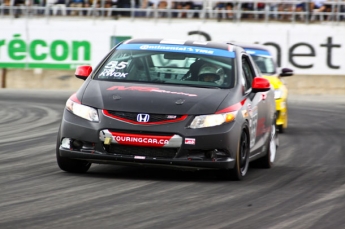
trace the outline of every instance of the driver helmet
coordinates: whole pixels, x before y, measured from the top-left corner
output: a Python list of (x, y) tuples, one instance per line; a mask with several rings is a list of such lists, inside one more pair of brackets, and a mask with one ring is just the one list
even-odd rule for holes
[(203, 66), (201, 67), (198, 75), (199, 81), (209, 82), (213, 82), (215, 83), (220, 80), (222, 76), (224, 73), (222, 68), (211, 64), (206, 63), (208, 64), (201, 65)]

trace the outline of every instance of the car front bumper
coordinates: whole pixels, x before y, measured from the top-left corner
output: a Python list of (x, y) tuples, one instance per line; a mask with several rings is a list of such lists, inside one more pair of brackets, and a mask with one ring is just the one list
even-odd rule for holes
[[(58, 152), (61, 157), (67, 157), (72, 159), (85, 160), (93, 163), (108, 164), (131, 165), (137, 165), (151, 167), (169, 167), (173, 168), (193, 170), (206, 169), (230, 169), (234, 167), (235, 163), (235, 159), (241, 128), (240, 123), (235, 121), (224, 125), (208, 128), (194, 129), (186, 128), (194, 117), (189, 117), (185, 120), (180, 122), (170, 124), (147, 126), (130, 124), (116, 120), (100, 115), (100, 123), (91, 122), (76, 116), (65, 110), (59, 133)], [(119, 142), (116, 135), (120, 133), (124, 136), (155, 137), (160, 138), (171, 137), (168, 143), (158, 146), (153, 146), (149, 144), (141, 145), (129, 143)]]
[(281, 125), (285, 127), (286, 127), (287, 123), (287, 107), (286, 100), (282, 98), (278, 99), (276, 99), (276, 110), (277, 114), (276, 125)]

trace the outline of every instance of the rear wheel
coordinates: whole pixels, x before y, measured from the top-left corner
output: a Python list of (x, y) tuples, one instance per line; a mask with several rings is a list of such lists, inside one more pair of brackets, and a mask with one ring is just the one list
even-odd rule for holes
[(277, 131), (275, 123), (275, 120), (271, 126), (270, 137), (269, 135), (268, 141), (266, 145), (266, 154), (264, 157), (260, 158), (252, 163), (255, 167), (266, 168), (271, 168), (274, 166), (274, 162), (276, 157), (277, 149), (279, 144), (279, 140)]
[(56, 146), (56, 155), (57, 163), (61, 170), (63, 170), (67, 172), (76, 173), (84, 173), (88, 171), (91, 165), (91, 163), (86, 161), (72, 159), (64, 157), (61, 157), (59, 152), (60, 142), (60, 136), (58, 136)]
[(288, 110), (286, 107), (285, 116), (285, 117), (283, 121), (283, 124), (279, 125), (277, 125), (277, 130), (278, 128), (279, 133), (285, 133), (286, 131), (286, 129), (288, 125)]

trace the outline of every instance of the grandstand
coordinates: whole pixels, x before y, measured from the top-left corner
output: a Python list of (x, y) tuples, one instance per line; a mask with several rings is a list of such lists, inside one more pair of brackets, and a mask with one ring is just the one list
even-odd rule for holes
[(156, 19), (165, 18), (171, 19), (178, 18), (208, 20), (241, 22), (242, 21), (260, 21), (267, 22), (272, 21), (306, 23), (316, 23), (324, 21), (341, 22), (345, 21), (345, 0), (329, 0), (323, 1), (321, 5), (317, 5), (313, 0), (304, 1), (288, 0), (236, 0), (232, 1), (228, 0), (219, 1), (213, 0), (193, 0), (195, 1), (167, 0), (162, 1), (156, 0), (95, 0), (91, 1), (87, 0), (0, 0), (0, 18), (7, 17), (17, 18), (22, 17), (45, 17), (49, 18), (60, 17), (92, 17), (96, 19), (101, 18), (118, 19), (122, 17), (130, 18), (134, 19), (139, 18), (152, 18)]

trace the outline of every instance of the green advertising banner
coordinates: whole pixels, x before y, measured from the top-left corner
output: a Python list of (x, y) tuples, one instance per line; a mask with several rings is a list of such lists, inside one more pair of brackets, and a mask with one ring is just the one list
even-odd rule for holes
[[(92, 65), (92, 46), (92, 42), (84, 39), (38, 39), (29, 39), (23, 34), (16, 33), (11, 37), (3, 39), (0, 34), (0, 68), (7, 68), (30, 69), (34, 68), (67, 70), (74, 69), (80, 65)], [(131, 36), (110, 36), (111, 40), (110, 49), (106, 50), (105, 54), (118, 43), (131, 38)]]
[(0, 68), (32, 68), (55, 69), (75, 69), (75, 67), (79, 65), (90, 64), (91, 56), (91, 42), (84, 40), (62, 40), (64, 39), (50, 40), (40, 39), (26, 40), (22, 39), (23, 35), (21, 34), (14, 34), (11, 39), (1, 39), (0, 42), (1, 60), (6, 58), (6, 61), (0, 61)]

